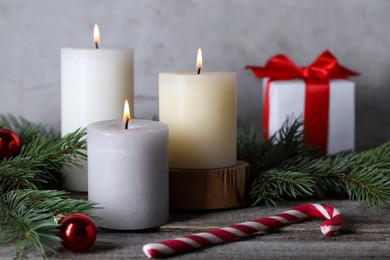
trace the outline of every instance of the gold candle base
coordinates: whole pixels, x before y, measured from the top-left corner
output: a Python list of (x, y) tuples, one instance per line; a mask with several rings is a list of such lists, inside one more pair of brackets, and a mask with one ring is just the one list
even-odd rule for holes
[(250, 175), (249, 168), (249, 163), (242, 161), (238, 161), (236, 165), (230, 167), (211, 169), (187, 169), (169, 168), (169, 182), (170, 204), (170, 209), (193, 210), (201, 210), (234, 208), (243, 206), (247, 203), (249, 179)]

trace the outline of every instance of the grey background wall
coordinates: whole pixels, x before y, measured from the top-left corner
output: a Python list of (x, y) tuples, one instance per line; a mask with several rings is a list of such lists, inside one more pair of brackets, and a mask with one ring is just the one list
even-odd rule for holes
[(237, 72), (238, 82), (238, 116), (242, 122), (261, 128), (261, 100), (260, 81), (243, 68), (248, 64), (261, 65), (271, 56), (278, 53), (286, 53), (299, 65), (307, 65), (324, 49), (332, 50), (342, 64), (362, 73), (361, 77), (355, 78), (357, 84), (356, 99), (356, 139), (358, 149), (365, 149), (387, 141), (390, 137), (390, 1), (382, 0), (294, 0), (209, 0), (175, 0), (153, 1), (120, 0), (112, 1), (88, 0), (78, 1), (66, 0), (37, 0), (33, 1), (11, 0), (0, 0), (0, 113), (10, 113), (23, 116), (34, 122), (45, 123), (58, 132), (60, 127), (60, 47), (93, 47), (91, 36), (94, 22), (99, 24), (102, 39), (101, 47), (125, 46), (135, 48), (135, 113), (137, 117), (151, 119), (158, 114), (158, 73), (165, 71), (193, 71), (197, 47), (202, 47), (204, 58), (204, 70)]

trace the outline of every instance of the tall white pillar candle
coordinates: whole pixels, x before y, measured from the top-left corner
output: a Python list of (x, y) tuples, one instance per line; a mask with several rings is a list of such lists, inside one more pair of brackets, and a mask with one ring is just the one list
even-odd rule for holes
[(228, 167), (236, 164), (236, 77), (235, 73), (222, 72), (202, 72), (199, 74), (195, 73), (159, 73), (159, 117), (161, 122), (167, 123), (170, 129), (169, 136), (169, 164), (171, 168), (202, 169)]
[[(122, 116), (123, 99), (128, 99), (131, 107), (133, 104), (133, 49), (89, 49), (63, 48), (61, 51), (61, 130), (62, 136), (74, 131), (79, 128), (84, 127), (93, 122), (118, 118)], [(64, 179), (64, 188), (77, 191), (87, 191), (87, 178), (86, 161), (83, 168), (72, 167), (64, 167), (63, 171)], [(131, 111), (135, 111), (132, 106)]]
[(88, 126), (88, 172), (89, 176), (88, 183), (88, 199), (97, 203), (104, 209), (98, 209), (91, 213), (102, 219), (96, 220), (97, 225), (104, 228), (123, 230), (131, 230), (142, 229), (160, 226), (168, 221), (169, 213), (168, 168), (168, 126), (163, 123), (145, 120), (132, 120), (129, 125), (129, 129), (125, 129), (123, 122), (114, 120), (94, 123)]

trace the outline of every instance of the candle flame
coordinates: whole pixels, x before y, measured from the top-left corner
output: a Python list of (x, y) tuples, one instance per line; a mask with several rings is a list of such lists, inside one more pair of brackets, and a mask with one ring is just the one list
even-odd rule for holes
[(202, 51), (200, 47), (197, 52), (196, 68), (198, 72), (199, 71), (200, 73), (200, 69), (202, 68)]
[(130, 112), (128, 100), (126, 98), (124, 106), (123, 121), (125, 122), (127, 121), (131, 121)]
[(99, 28), (97, 24), (94, 25), (93, 35), (93, 39), (96, 46), (98, 46), (98, 45), (100, 42), (100, 35)]

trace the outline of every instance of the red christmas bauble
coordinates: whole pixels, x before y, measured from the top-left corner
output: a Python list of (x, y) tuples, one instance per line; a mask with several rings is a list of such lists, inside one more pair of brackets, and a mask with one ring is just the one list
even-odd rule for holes
[(62, 243), (64, 247), (72, 251), (79, 252), (83, 252), (87, 250), (92, 246), (95, 241), (96, 237), (96, 228), (92, 220), (87, 216), (83, 214), (78, 213), (66, 217), (61, 221), (60, 232), (60, 238), (62, 239)]
[(19, 153), (20, 149), (20, 142), (19, 138), (16, 133), (8, 129), (4, 129), (0, 123), (0, 160), (5, 159), (3, 158), (8, 158), (16, 156)]

